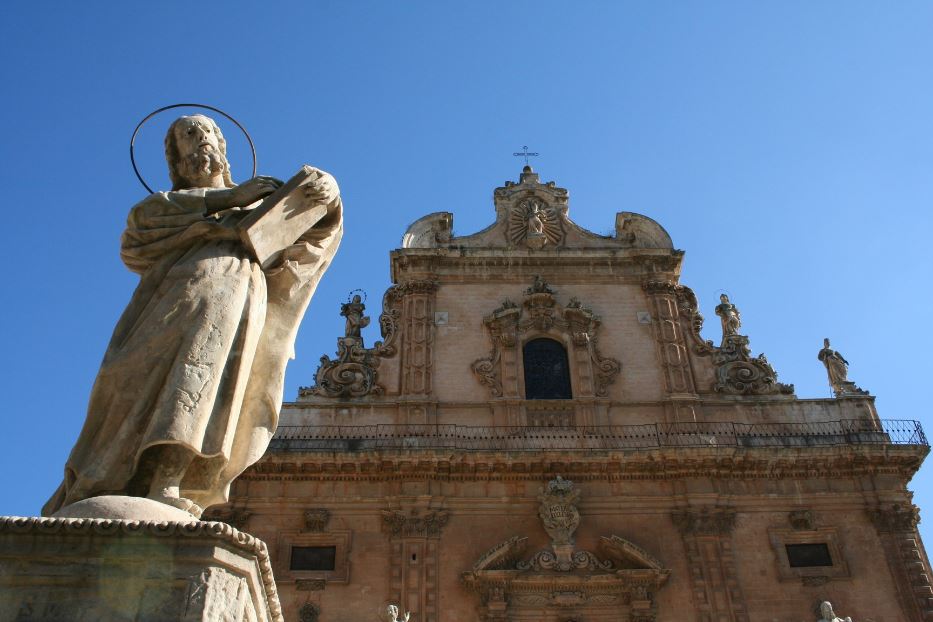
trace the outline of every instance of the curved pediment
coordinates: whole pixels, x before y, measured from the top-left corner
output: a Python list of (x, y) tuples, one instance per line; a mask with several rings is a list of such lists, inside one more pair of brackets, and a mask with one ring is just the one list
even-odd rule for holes
[(449, 212), (437, 212), (421, 218), (411, 224), (403, 237), (401, 248), (496, 248), (547, 251), (569, 248), (618, 249), (673, 249), (671, 238), (659, 224), (650, 218), (631, 212), (621, 212), (616, 215), (615, 235), (599, 235), (576, 224), (569, 217), (569, 194), (567, 190), (556, 186), (555, 182), (540, 183), (538, 175), (527, 165), (520, 176), (520, 182), (508, 182), (494, 191), (496, 221), (486, 229), (468, 236), (452, 237), (453, 217)]

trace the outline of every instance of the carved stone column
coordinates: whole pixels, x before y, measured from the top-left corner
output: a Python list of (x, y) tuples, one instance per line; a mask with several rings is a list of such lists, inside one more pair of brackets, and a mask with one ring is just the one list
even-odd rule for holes
[(895, 582), (900, 602), (905, 614), (908, 619), (920, 622), (933, 620), (933, 585), (931, 585), (929, 562), (916, 527), (919, 522), (919, 509), (913, 505), (894, 504), (885, 508), (880, 507), (869, 511), (869, 515), (880, 536), (887, 562)]
[[(652, 314), (655, 319), (656, 335), (660, 359), (665, 373), (664, 378), (666, 390), (673, 396), (696, 396), (696, 385), (688, 354), (688, 346), (682, 325), (681, 305), (689, 306), (689, 300), (694, 300), (693, 308), (695, 312), (695, 297), (690, 289), (667, 281), (646, 281), (643, 287), (653, 308)], [(693, 322), (692, 317), (684, 318)]]
[(449, 513), (445, 510), (413, 510), (409, 513), (396, 510), (383, 511), (383, 524), (390, 541), (390, 600), (400, 603), (400, 611), (411, 611), (411, 622), (438, 622), (438, 587), (439, 541), (442, 529), (448, 523)]
[(748, 622), (747, 608), (738, 580), (733, 550), (732, 534), (736, 519), (735, 510), (725, 508), (716, 508), (709, 510), (688, 510), (673, 512), (672, 518), (683, 539), (692, 581), (692, 595), (699, 622)]
[(438, 285), (432, 281), (419, 280), (406, 282), (396, 286), (402, 301), (401, 307), (402, 337), (400, 348), (401, 352), (401, 391), (402, 396), (430, 395), (432, 391), (435, 295)]

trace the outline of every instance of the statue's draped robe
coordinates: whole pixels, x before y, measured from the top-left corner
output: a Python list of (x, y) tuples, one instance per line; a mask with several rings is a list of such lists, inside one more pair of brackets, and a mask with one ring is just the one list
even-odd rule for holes
[(275, 430), (282, 401), (285, 365), (292, 356), (297, 328), (319, 280), (334, 255), (342, 234), (342, 209), (338, 198), (326, 217), (284, 252), (282, 261), (265, 270), (250, 256), (232, 229), (235, 214), (218, 221), (205, 215), (205, 189), (152, 194), (132, 209), (121, 242), (121, 257), (127, 266), (142, 278), (116, 327), (91, 394), (86, 422), (66, 465), (64, 481), (43, 509), (45, 516), (81, 499), (106, 494), (146, 494), (140, 460), (147, 449), (164, 443), (183, 447), (195, 457), (182, 482), (181, 495), (204, 507), (227, 501), (231, 481), (263, 454)]

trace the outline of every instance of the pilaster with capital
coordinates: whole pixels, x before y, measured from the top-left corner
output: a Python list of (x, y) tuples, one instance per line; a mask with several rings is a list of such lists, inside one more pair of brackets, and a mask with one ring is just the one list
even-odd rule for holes
[(931, 580), (930, 565), (917, 528), (920, 521), (919, 508), (911, 503), (903, 504), (897, 503), (885, 506), (880, 506), (868, 510), (868, 515), (880, 536), (886, 559), (895, 582), (900, 603), (908, 619), (920, 622), (927, 622), (933, 620), (933, 584)]
[(739, 584), (735, 560), (732, 534), (735, 528), (737, 515), (734, 509), (718, 507), (710, 509), (687, 509), (673, 512), (671, 517), (674, 524), (681, 534), (692, 579), (694, 604), (700, 622), (728, 621), (733, 622), (747, 622), (749, 619), (743, 593)]

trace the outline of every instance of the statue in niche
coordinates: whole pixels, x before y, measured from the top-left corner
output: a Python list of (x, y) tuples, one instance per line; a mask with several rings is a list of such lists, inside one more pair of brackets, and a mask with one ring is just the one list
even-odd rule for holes
[(724, 342), (728, 336), (737, 335), (741, 324), (741, 316), (739, 311), (735, 305), (730, 302), (728, 295), (721, 293), (720, 298), (721, 303), (715, 308), (715, 312), (721, 319), (723, 338)]
[(512, 246), (523, 246), (537, 250), (544, 248), (548, 244), (559, 246), (563, 241), (564, 234), (559, 214), (556, 209), (543, 204), (537, 199), (533, 197), (523, 200), (509, 211), (509, 224), (507, 230), (507, 237)]
[(409, 622), (410, 612), (406, 612), (401, 620), (399, 620), (399, 607), (393, 604), (389, 604), (386, 608), (382, 615), (383, 622)]
[[(260, 175), (237, 186), (232, 180), (224, 138), (213, 118), (199, 115), (182, 117), (170, 124), (165, 140), (165, 153), (173, 186), (171, 191), (154, 193), (132, 207), (121, 241), (121, 257), (128, 268), (142, 277), (113, 334), (90, 397), (86, 422), (66, 464), (63, 483), (43, 508), (45, 516), (86, 498), (110, 495), (145, 497), (200, 516), (204, 507), (226, 502), (232, 480), (263, 455), (276, 427), (283, 396), (284, 374), (301, 318), (320, 279), (335, 254), (342, 232), (342, 207), (336, 182), (326, 173), (305, 166), (305, 180), (296, 185)], [(290, 220), (280, 216), (264, 221), (268, 231), (291, 239), (260, 260), (245, 229), (248, 216), (273, 216), (268, 210), (286, 203)], [(314, 221), (302, 220), (309, 209), (315, 211)]]
[(835, 615), (832, 605), (829, 601), (823, 601), (819, 607), (821, 618), (816, 622), (852, 622), (851, 617), (840, 618)]
[(365, 307), (361, 300), (361, 296), (357, 294), (353, 296), (351, 301), (342, 305), (340, 314), (346, 318), (345, 333), (345, 337), (355, 339), (362, 343), (361, 330), (370, 324), (370, 318), (364, 315)]
[(851, 395), (866, 395), (868, 392), (861, 389), (853, 382), (847, 379), (848, 368), (849, 362), (845, 360), (841, 354), (830, 347), (830, 339), (824, 338), (824, 346), (818, 354), (818, 359), (824, 363), (828, 374), (829, 382), (836, 397)]

